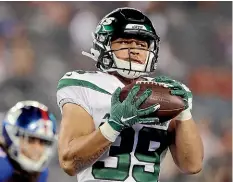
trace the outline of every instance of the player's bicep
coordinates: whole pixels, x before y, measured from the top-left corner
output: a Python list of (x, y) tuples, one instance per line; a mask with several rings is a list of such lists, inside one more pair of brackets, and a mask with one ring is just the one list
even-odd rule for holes
[(87, 135), (93, 132), (95, 129), (94, 123), (92, 118), (87, 112), (87, 111), (80, 106), (75, 104), (68, 103), (63, 106), (62, 111), (62, 118), (60, 128), (58, 143), (58, 150), (59, 160), (62, 161), (64, 160), (69, 152), (70, 146), (69, 146), (72, 141), (78, 139), (79, 137)]
[(94, 131), (95, 127), (94, 128), (94, 123), (91, 115), (83, 108), (79, 105), (70, 103), (68, 103), (64, 105), (62, 109), (62, 119), (60, 129), (60, 137), (68, 139), (66, 140), (72, 140), (75, 136), (76, 138), (82, 136), (89, 134)]

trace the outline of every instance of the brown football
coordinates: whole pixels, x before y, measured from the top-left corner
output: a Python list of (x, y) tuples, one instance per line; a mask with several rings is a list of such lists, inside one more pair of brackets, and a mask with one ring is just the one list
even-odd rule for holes
[(158, 117), (160, 120), (160, 122), (165, 122), (175, 117), (181, 112), (184, 110), (185, 106), (184, 102), (181, 97), (172, 95), (170, 93), (170, 89), (160, 84), (153, 81), (137, 81), (125, 86), (122, 90), (120, 94), (120, 101), (123, 101), (127, 96), (130, 91), (135, 84), (136, 83), (140, 85), (140, 89), (138, 93), (137, 94), (136, 99), (145, 91), (149, 88), (152, 90), (152, 94), (150, 96), (140, 107), (140, 109), (143, 109), (157, 103), (161, 104), (160, 105), (160, 109), (157, 111), (145, 117)]

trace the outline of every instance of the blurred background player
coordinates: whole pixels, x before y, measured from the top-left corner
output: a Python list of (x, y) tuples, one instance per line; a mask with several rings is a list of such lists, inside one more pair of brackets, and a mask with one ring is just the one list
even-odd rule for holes
[(46, 106), (36, 101), (23, 101), (19, 102), (14, 106), (7, 112), (2, 124), (2, 134), (0, 144), (0, 182), (46, 182), (48, 177), (48, 165), (55, 151), (56, 137), (56, 121), (54, 115), (50, 112)]

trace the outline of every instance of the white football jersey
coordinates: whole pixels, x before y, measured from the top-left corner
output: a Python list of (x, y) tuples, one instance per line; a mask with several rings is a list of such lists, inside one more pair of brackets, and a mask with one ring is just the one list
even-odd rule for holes
[[(157, 182), (159, 175), (161, 161), (169, 145), (168, 133), (167, 132), (169, 121), (164, 123), (151, 126), (139, 124), (134, 125), (132, 128), (128, 128), (124, 130), (112, 145), (96, 163), (77, 175), (78, 182), (107, 182), (111, 181), (116, 182), (122, 181), (129, 182)], [(124, 87), (124, 84), (114, 76), (106, 73), (100, 72), (73, 71), (65, 74), (60, 80), (58, 84), (57, 99), (58, 105), (62, 112), (62, 106), (67, 103), (74, 103), (83, 107), (93, 118), (96, 128), (98, 128), (109, 116), (111, 104), (111, 94), (119, 87)]]

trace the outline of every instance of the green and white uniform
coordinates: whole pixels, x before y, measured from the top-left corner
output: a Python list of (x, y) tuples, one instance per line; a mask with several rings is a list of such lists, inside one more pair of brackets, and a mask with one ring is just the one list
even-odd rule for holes
[[(142, 182), (157, 182), (158, 180), (160, 169), (160, 164), (168, 148), (169, 142), (167, 131), (169, 123), (169, 121), (164, 123), (151, 126), (139, 124), (134, 125), (132, 128), (128, 128), (122, 131), (120, 135), (112, 145), (109, 150), (105, 152), (103, 156), (92, 166), (77, 175), (78, 182), (105, 182), (109, 181)], [(101, 72), (72, 71), (65, 74), (59, 81), (57, 95), (57, 102), (61, 110), (63, 105), (66, 103), (74, 103), (83, 107), (93, 118), (96, 129), (109, 117), (109, 115), (111, 104), (111, 94), (119, 87), (124, 87), (124, 84), (114, 76)], [(145, 78), (149, 80), (153, 78)]]

